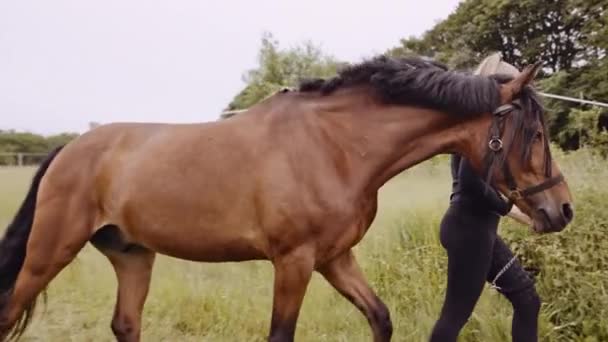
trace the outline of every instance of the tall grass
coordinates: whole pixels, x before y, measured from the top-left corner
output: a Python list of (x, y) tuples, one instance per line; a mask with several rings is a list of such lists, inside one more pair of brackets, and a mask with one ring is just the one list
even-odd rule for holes
[[(593, 156), (588, 150), (557, 156), (575, 196), (576, 219), (563, 233), (532, 237), (524, 227), (505, 219), (499, 230), (522, 257), (526, 265), (540, 268), (537, 283), (543, 302), (540, 327), (542, 341), (608, 341), (608, 243), (605, 238), (608, 226), (608, 171), (606, 162)], [(439, 312), (444, 297), (446, 256), (438, 241), (439, 222), (448, 202), (450, 183), (448, 163), (446, 157), (439, 157), (400, 174), (381, 189), (379, 213), (367, 235), (355, 250), (369, 282), (389, 306), (395, 326), (394, 341), (426, 341)], [(239, 263), (206, 264), (159, 257), (155, 266), (151, 291), (144, 310), (143, 341), (264, 341), (268, 330), (271, 310), (273, 273), (269, 263), (260, 261)], [(111, 265), (98, 253), (88, 245), (76, 260), (50, 284), (48, 304), (39, 308), (35, 321), (25, 336), (24, 341), (114, 341), (109, 326), (115, 298), (116, 284)], [(320, 276), (315, 275), (307, 292), (297, 330), (297, 341), (371, 341), (371, 336), (366, 320), (354, 307), (339, 296)], [(497, 293), (487, 288), (484, 292), (471, 319), (461, 334), (461, 341), (510, 341), (510, 304)], [(25, 194), (33, 169), (0, 169), (0, 223), (7, 224)]]

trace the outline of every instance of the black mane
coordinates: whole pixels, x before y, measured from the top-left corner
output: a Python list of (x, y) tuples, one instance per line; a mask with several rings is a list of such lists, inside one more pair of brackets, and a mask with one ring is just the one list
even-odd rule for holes
[(349, 66), (338, 72), (338, 75), (330, 79), (315, 79), (303, 81), (298, 89), (303, 92), (319, 91), (322, 95), (328, 95), (340, 88), (367, 84), (372, 87), (383, 102), (389, 104), (421, 106), (461, 115), (472, 115), (491, 112), (500, 105), (499, 82), (494, 78), (483, 76), (478, 76), (452, 71), (440, 63), (415, 57), (399, 58), (393, 58), (382, 55), (355, 65)]

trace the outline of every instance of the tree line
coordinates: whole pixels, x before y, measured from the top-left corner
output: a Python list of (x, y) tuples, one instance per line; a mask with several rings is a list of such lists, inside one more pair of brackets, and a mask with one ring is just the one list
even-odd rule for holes
[(11, 130), (0, 130), (0, 165), (13, 165), (17, 163), (17, 157), (9, 154), (23, 153), (28, 154), (36, 154), (25, 157), (24, 163), (36, 163), (47, 153), (56, 147), (66, 144), (79, 135), (75, 133), (64, 133), (47, 136), (26, 132), (18, 132)]

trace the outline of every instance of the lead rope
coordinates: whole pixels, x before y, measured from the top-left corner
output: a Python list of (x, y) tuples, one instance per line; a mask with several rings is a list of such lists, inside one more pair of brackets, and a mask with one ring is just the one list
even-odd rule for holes
[(510, 260), (498, 273), (493, 280), (491, 284), (491, 288), (497, 290), (501, 290), (501, 286), (500, 288), (496, 283), (499, 278), (510, 268), (517, 258), (517, 257), (515, 254)]

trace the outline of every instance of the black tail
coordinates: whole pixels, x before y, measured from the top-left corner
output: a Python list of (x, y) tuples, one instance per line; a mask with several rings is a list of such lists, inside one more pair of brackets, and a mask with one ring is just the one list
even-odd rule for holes
[[(24, 263), (27, 242), (31, 231), (34, 215), (38, 191), (41, 180), (53, 160), (64, 146), (61, 146), (52, 151), (46, 158), (40, 166), (33, 178), (31, 186), (19, 210), (6, 230), (3, 238), (0, 242), (0, 314), (5, 309), (18, 275)], [(35, 301), (29, 305), (24, 315), (13, 332), (14, 334), (19, 335), (24, 331), (30, 319), (35, 305)]]

